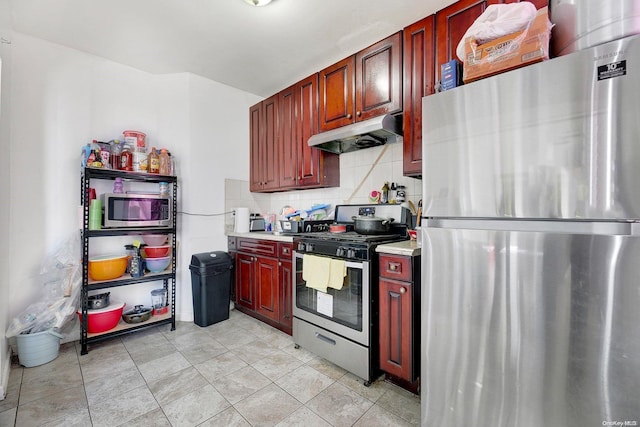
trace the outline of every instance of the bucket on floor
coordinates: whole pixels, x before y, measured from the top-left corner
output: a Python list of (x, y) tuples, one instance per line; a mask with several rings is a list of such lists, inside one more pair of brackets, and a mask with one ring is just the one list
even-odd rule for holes
[(30, 334), (21, 334), (16, 336), (19, 362), (22, 366), (29, 367), (38, 366), (49, 362), (57, 358), (59, 352), (60, 342), (63, 336), (51, 329), (46, 331)]

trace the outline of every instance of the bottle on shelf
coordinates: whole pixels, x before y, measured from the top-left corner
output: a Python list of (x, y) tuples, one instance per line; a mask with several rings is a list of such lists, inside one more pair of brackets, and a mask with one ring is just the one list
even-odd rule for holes
[(155, 147), (152, 147), (152, 148), (147, 158), (147, 164), (148, 172), (152, 174), (159, 174), (160, 170), (160, 160)]
[(170, 161), (168, 153), (166, 149), (162, 147), (159, 157), (159, 173), (162, 175), (169, 175), (170, 173)]
[(176, 165), (176, 160), (174, 156), (173, 157), (169, 151), (167, 151), (168, 156), (169, 160), (169, 175), (173, 176), (177, 176)]
[(385, 204), (389, 202), (388, 196), (389, 192), (389, 187), (388, 182), (385, 182), (381, 190), (380, 203)]
[(99, 159), (102, 164), (102, 168), (110, 169), (111, 167), (110, 154), (111, 156), (111, 148), (109, 143), (94, 140), (94, 143), (98, 145), (99, 149)]
[(125, 143), (122, 149), (121, 156), (121, 165), (120, 169), (126, 171), (133, 171), (133, 153), (130, 145)]
[(111, 169), (115, 170), (119, 170), (121, 167), (121, 158), (122, 146), (120, 140), (116, 139), (109, 142), (111, 146)]

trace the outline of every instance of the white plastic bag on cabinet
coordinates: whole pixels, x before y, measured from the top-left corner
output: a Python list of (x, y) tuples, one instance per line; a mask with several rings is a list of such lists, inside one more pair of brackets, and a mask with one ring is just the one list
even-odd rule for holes
[(484, 11), (467, 30), (457, 46), (456, 53), (459, 59), (464, 62), (465, 58), (465, 40), (469, 37), (474, 37), (479, 45), (503, 36), (509, 34), (525, 29), (536, 15), (537, 9), (533, 4), (527, 1), (523, 1), (518, 3), (500, 4), (489, 5)]

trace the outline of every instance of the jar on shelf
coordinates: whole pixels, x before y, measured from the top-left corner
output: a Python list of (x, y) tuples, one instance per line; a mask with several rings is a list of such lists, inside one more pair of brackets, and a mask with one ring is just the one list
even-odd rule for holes
[(162, 197), (168, 197), (169, 195), (169, 186), (168, 182), (159, 182), (159, 195)]
[(133, 171), (133, 152), (129, 144), (124, 144), (121, 155), (121, 170), (128, 171)]
[(120, 193), (124, 193), (123, 183), (122, 178), (118, 177), (116, 178), (115, 179), (113, 189), (113, 193), (117, 194)]

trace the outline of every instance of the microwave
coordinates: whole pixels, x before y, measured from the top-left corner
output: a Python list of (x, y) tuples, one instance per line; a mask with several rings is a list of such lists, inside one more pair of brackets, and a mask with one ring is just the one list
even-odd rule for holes
[(104, 210), (103, 223), (104, 228), (137, 227), (169, 227), (173, 225), (173, 220), (171, 212), (171, 198), (167, 196), (161, 196), (157, 194), (117, 193), (105, 193), (100, 196)]

